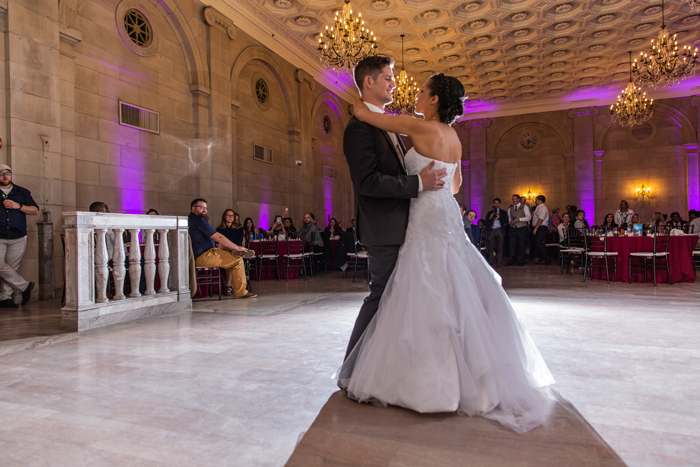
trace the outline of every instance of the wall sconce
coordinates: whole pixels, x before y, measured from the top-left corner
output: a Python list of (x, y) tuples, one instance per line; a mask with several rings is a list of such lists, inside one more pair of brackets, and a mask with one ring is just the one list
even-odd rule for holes
[(530, 203), (534, 202), (538, 194), (530, 192), (530, 190), (528, 190), (527, 194), (524, 195), (529, 203)]
[(635, 199), (641, 199), (642, 201), (652, 199), (651, 190), (651, 188), (644, 185), (640, 186), (642, 187), (636, 189), (636, 195)]

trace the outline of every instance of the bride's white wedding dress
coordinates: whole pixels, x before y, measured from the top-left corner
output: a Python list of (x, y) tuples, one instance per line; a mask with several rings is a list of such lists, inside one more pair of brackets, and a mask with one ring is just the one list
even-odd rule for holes
[[(402, 406), (423, 413), (457, 411), (471, 415), (480, 415), (495, 420), (520, 433), (531, 430), (545, 421), (548, 410), (547, 386), (555, 381), (534, 343), (519, 320), (501, 284), (500, 278), (466, 237), (458, 205), (450, 191), (451, 181), (458, 166), (437, 161), (434, 169), (447, 168), (445, 189), (420, 193), (411, 203), (408, 227), (395, 269), (384, 292), (377, 313), (341, 368), (338, 379), (352, 397), (364, 401)], [(416, 174), (432, 161), (411, 149), (405, 158), (408, 174)]]

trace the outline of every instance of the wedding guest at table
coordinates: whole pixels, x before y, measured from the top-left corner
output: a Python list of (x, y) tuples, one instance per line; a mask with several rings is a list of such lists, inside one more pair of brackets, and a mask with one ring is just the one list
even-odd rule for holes
[(641, 223), (639, 214), (635, 213), (632, 217), (629, 224), (627, 225), (632, 225)]
[(576, 217), (576, 214), (578, 210), (578, 207), (575, 205), (570, 205), (567, 207), (570, 217), (571, 221), (575, 221)]
[(549, 211), (545, 204), (547, 198), (543, 195), (538, 195), (535, 200), (536, 206), (533, 212), (531, 221), (533, 230), (532, 231), (533, 235), (535, 238), (535, 247), (537, 254), (538, 264), (547, 265), (551, 264), (547, 249), (546, 242), (547, 236), (549, 232), (549, 222), (550, 216)]
[(508, 216), (507, 212), (500, 208), (501, 202), (500, 198), (494, 198), (493, 203), (493, 208), (486, 216), (485, 224), (487, 230), (481, 234), (485, 234), (488, 242), (488, 261), (492, 263), (495, 252), (496, 258), (495, 266), (500, 267), (502, 262), (504, 241), (506, 234), (506, 228), (508, 224)]
[(253, 222), (252, 218), (246, 218), (243, 223), (243, 234), (245, 245), (249, 249), (249, 243), (252, 239), (251, 238), (252, 235), (257, 235), (258, 233)]
[(222, 215), (221, 223), (216, 230), (227, 238), (231, 242), (239, 246), (244, 246), (244, 233), (243, 228), (239, 228), (235, 223), (235, 212), (231, 209), (226, 209)]
[(329, 236), (330, 237), (338, 236), (339, 235), (341, 231), (338, 226), (337, 224), (337, 220), (334, 218), (330, 218), (328, 226), (324, 230)]
[(345, 231), (347, 232), (355, 234), (355, 219), (352, 219), (351, 222), (351, 227), (350, 227)]
[(225, 269), (225, 291), (226, 295), (233, 294), (235, 298), (253, 298), (258, 296), (246, 290), (247, 281), (246, 279), (243, 259), (240, 255), (247, 253), (247, 250), (233, 243), (211, 226), (208, 219), (208, 208), (207, 201), (201, 197), (191, 201), (191, 211), (188, 217), (188, 230), (191, 240), (196, 267), (221, 268)]
[(522, 199), (519, 194), (513, 194), (512, 199), (513, 204), (509, 209), (508, 214), (510, 227), (509, 236), (509, 258), (506, 266), (511, 266), (515, 264), (519, 266), (524, 266), (528, 239), (528, 226), (532, 217), (528, 204), (522, 203)]
[(463, 222), (465, 222), (465, 231), (468, 237), (472, 244), (476, 245), (478, 241), (478, 235), (480, 232), (478, 225), (473, 225), (474, 220), (476, 219), (477, 215), (476, 211), (472, 210), (466, 211), (466, 216), (463, 218)]
[(687, 223), (687, 222), (683, 220), (678, 212), (675, 212), (671, 213), (671, 220), (669, 224), (672, 228), (682, 230), (683, 228)]
[(293, 223), (293, 221), (291, 217), (285, 217), (283, 220), (284, 232), (286, 237), (289, 238), (295, 238), (297, 233), (296, 229)]
[(552, 210), (550, 218), (550, 222), (552, 226), (551, 229), (553, 231), (557, 230), (558, 226), (561, 222), (561, 218), (559, 214), (561, 209), (557, 207)]
[(585, 218), (585, 211), (581, 210), (577, 210), (574, 224), (574, 228), (583, 228), (587, 230), (589, 230), (589, 224)]
[(688, 230), (688, 234), (689, 233), (697, 235), (700, 235), (700, 215), (697, 211), (693, 211), (694, 216), (692, 220), (690, 221), (690, 225)]
[(615, 223), (619, 226), (623, 224), (629, 224), (633, 215), (634, 215), (634, 211), (630, 209), (627, 200), (621, 200), (620, 204), (620, 208), (615, 212), (614, 219)]
[(652, 214), (651, 223), (650, 221), (649, 227), (661, 227), (666, 226), (662, 213), (657, 211)]
[(612, 213), (608, 213), (605, 217), (603, 222), (600, 227), (615, 228), (619, 227), (619, 226), (615, 221), (615, 217)]
[(283, 215), (279, 215), (275, 216), (275, 219), (273, 224), (270, 228), (266, 233), (268, 237), (272, 237), (274, 238), (281, 234), (284, 234), (283, 218), (288, 217), (288, 208), (285, 208)]
[(569, 212), (564, 212), (566, 213), (562, 214), (561, 223), (557, 226), (557, 230), (559, 237), (559, 243), (563, 246), (565, 246), (564, 243), (566, 236), (566, 230), (570, 228), (570, 222), (571, 218)]
[(312, 236), (314, 236), (314, 240), (313, 245), (314, 252), (318, 252), (323, 253), (323, 248), (324, 246), (322, 237), (320, 232), (317, 226), (313, 221), (311, 213), (306, 213), (303, 218), (303, 222), (304, 224), (299, 233), (299, 237), (305, 241), (310, 244), (312, 240)]
[(146, 215), (159, 215), (158, 211), (155, 209), (149, 209), (146, 213)]
[(338, 221), (337, 225), (338, 229), (342, 232), (346, 231), (345, 230), (343, 226), (342, 221)]
[(239, 228), (241, 227), (240, 222), (240, 215), (234, 211), (234, 219), (233, 224), (234, 228)]

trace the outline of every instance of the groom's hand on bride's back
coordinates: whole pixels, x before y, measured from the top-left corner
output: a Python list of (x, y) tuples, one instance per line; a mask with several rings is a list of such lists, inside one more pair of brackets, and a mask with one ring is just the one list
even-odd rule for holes
[(447, 175), (447, 171), (445, 168), (436, 170), (432, 170), (435, 164), (434, 160), (428, 165), (422, 169), (422, 171), (418, 174), (422, 182), (423, 190), (426, 191), (442, 189), (445, 185), (445, 181), (441, 179)]

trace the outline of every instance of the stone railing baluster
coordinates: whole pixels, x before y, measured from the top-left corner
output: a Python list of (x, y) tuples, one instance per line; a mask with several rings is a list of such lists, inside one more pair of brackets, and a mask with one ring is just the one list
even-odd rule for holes
[(129, 297), (135, 298), (142, 296), (139, 290), (141, 274), (141, 254), (139, 240), (139, 235), (140, 229), (129, 229), (130, 236), (129, 261), (129, 271), (131, 290)]
[(126, 273), (125, 260), (126, 262), (123, 238), (124, 229), (114, 229), (114, 244), (113, 259), (113, 276), (115, 287), (115, 291), (114, 300), (121, 300), (125, 298), (124, 291), (124, 284)]
[(168, 278), (170, 269), (169, 258), (168, 233), (168, 229), (158, 229), (159, 237), (158, 262), (157, 266), (160, 283), (159, 293), (169, 293), (168, 282)]
[(96, 236), (95, 261), (96, 303), (104, 303), (109, 301), (107, 297), (107, 288), (109, 275), (108, 264), (108, 255), (105, 237), (106, 237), (107, 229), (96, 229), (95, 232)]
[(145, 237), (144, 262), (144, 272), (146, 284), (146, 289), (143, 295), (155, 295), (156, 293), (154, 286), (155, 283), (156, 267), (155, 261), (156, 255), (154, 243), (154, 229), (145, 229), (143, 230)]

